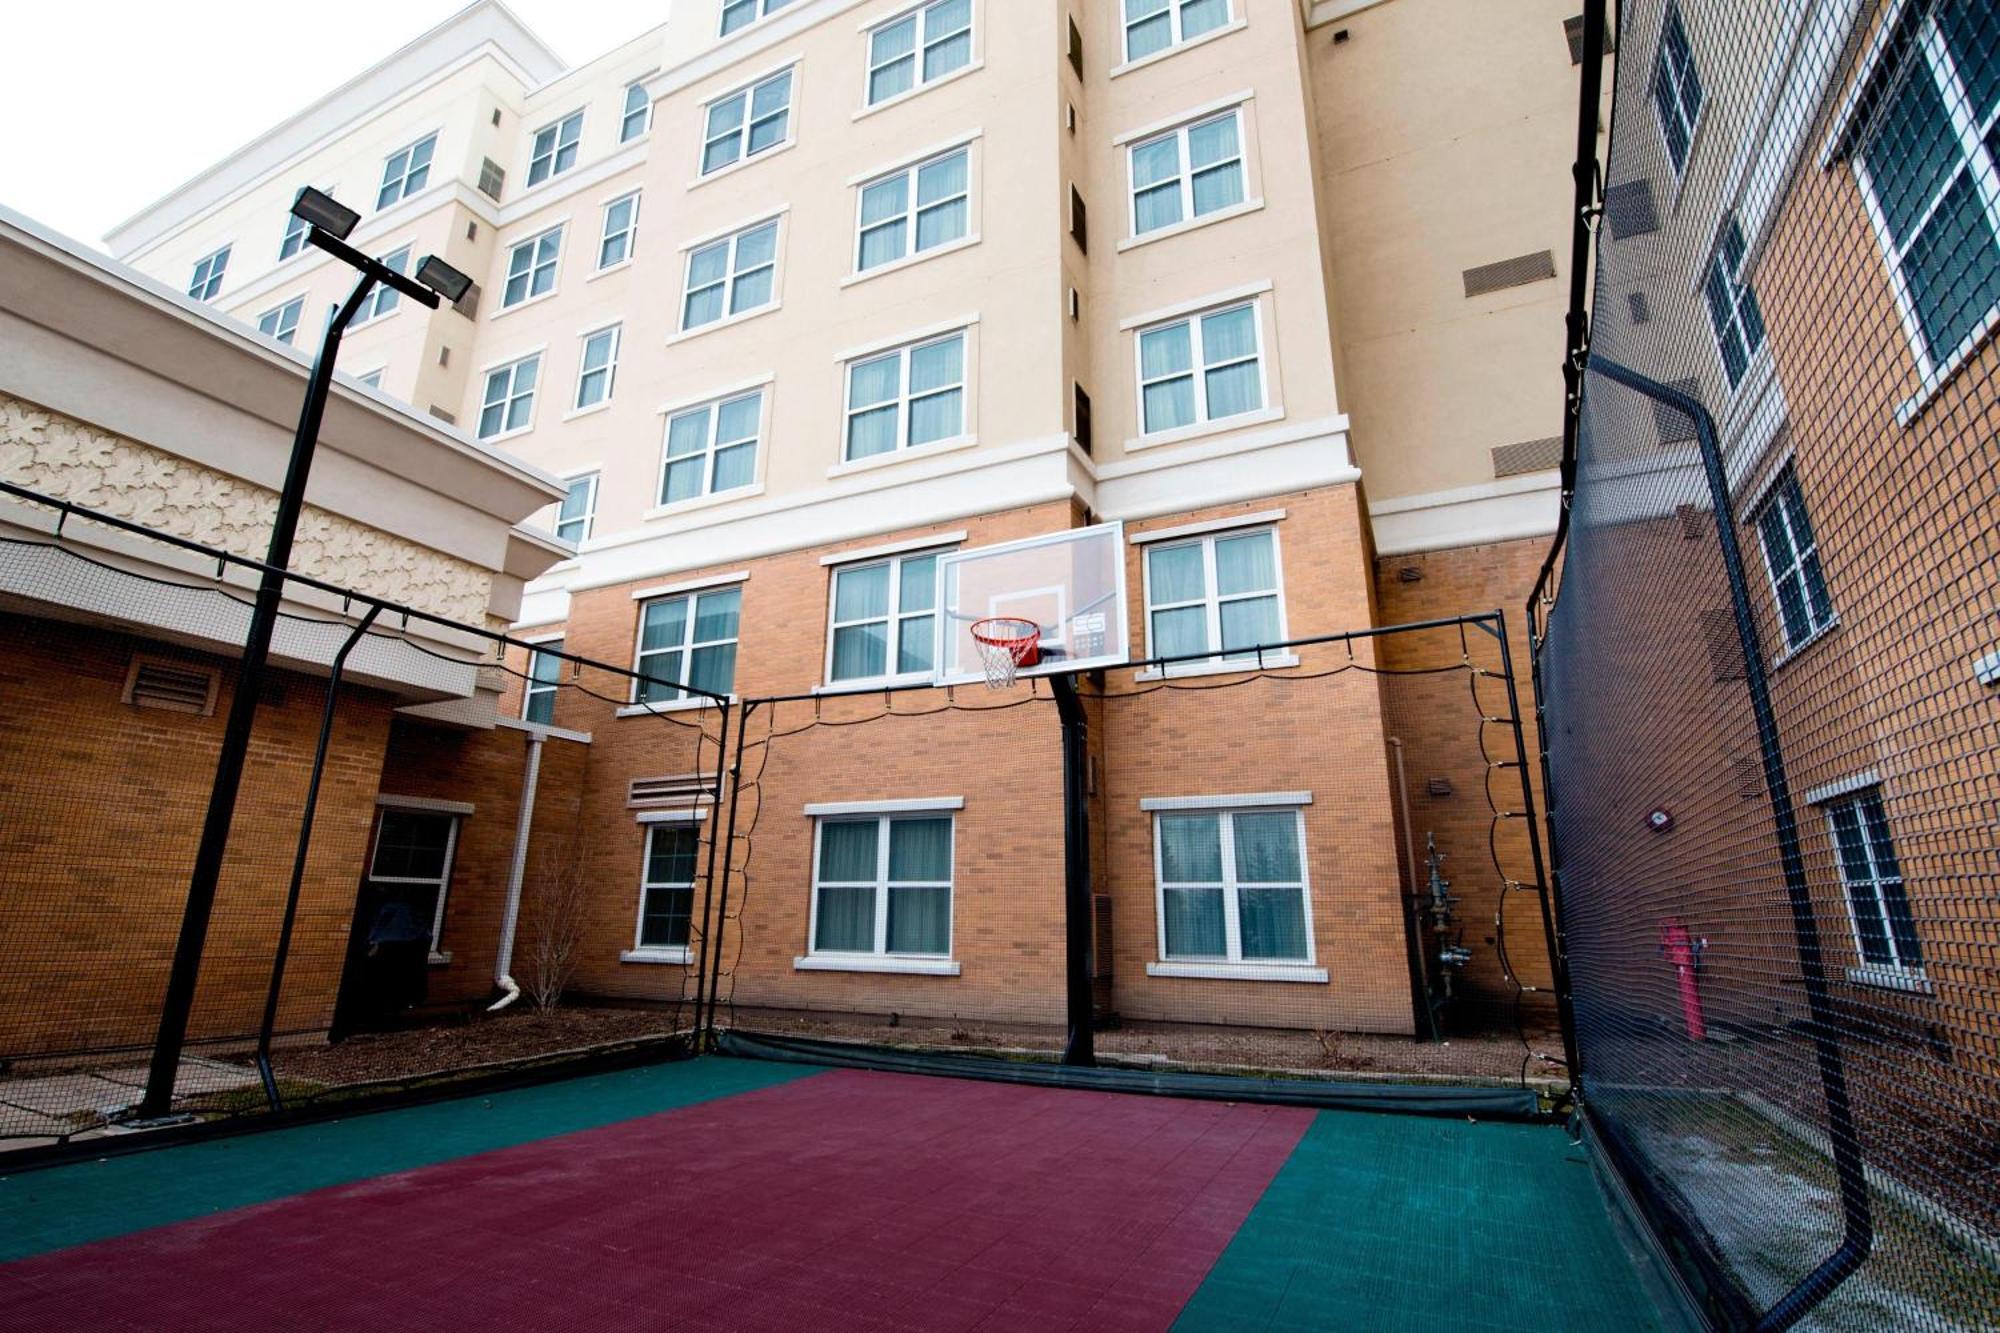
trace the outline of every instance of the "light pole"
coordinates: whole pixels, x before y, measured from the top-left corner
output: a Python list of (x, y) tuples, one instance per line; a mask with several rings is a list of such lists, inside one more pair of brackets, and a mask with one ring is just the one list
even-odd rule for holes
[(146, 1091), (136, 1111), (139, 1120), (156, 1120), (169, 1115), (215, 897), (282, 598), (285, 578), (340, 343), (347, 325), (379, 283), (434, 310), (442, 298), (456, 303), (470, 287), (472, 280), (435, 256), (424, 257), (413, 280), (345, 243), (360, 216), (321, 191), (308, 187), (298, 194), (290, 213), (308, 224), (308, 242), (359, 270), (361, 279), (328, 324), (311, 372), (238, 672), (152, 1054)]

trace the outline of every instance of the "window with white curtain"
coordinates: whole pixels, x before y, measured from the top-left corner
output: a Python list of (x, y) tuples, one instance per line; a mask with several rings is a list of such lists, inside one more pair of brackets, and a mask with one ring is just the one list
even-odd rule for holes
[(748, 486), (755, 481), (764, 392), (760, 389), (677, 411), (668, 418), (659, 503), (667, 505)]
[(600, 474), (593, 472), (570, 479), (565, 496), (559, 505), (555, 530), (557, 537), (579, 544), (589, 538), (594, 522), (594, 512)]
[(611, 201), (604, 206), (600, 248), (597, 267), (601, 270), (629, 260), (635, 252), (636, 234), (639, 216), (640, 192), (636, 191)]
[[(363, 299), (348, 327), (354, 328), (390, 313), (399, 307), (401, 296), (396, 289), (385, 284), (379, 284)], [(407, 272), (411, 256), (411, 247), (405, 246), (380, 257), (380, 262), (399, 274)]]
[(584, 337), (579, 366), (575, 406), (579, 410), (608, 402), (613, 392), (623, 326), (613, 325), (592, 332)]
[(1656, 114), (1671, 161), (1677, 175), (1685, 170), (1704, 96), (1692, 48), (1678, 2), (1670, 0), (1663, 19), (1652, 79), (1652, 97)]
[(777, 147), (788, 140), (794, 70), (788, 69), (711, 103), (706, 108), (701, 174), (705, 175)]
[(934, 81), (969, 64), (972, 57), (972, 0), (938, 0), (876, 27), (870, 32), (867, 101), (871, 106)]
[(386, 159), (377, 202), (377, 209), (385, 208), (421, 190), (427, 182), (429, 170), (436, 147), (437, 133), (432, 132), (405, 148), (393, 153)]
[(863, 184), (859, 197), (857, 272), (866, 271), (965, 237), (969, 226), (969, 148), (963, 147)]
[(261, 332), (285, 344), (293, 343), (302, 314), (305, 300), (305, 296), (299, 296), (259, 316), (258, 326)]
[(779, 221), (771, 219), (690, 251), (685, 272), (681, 330), (686, 331), (772, 305), (776, 298), (775, 277)]
[(1139, 330), (1137, 337), (1142, 434), (1152, 434), (1257, 411), (1264, 406), (1259, 309), (1253, 301)]
[(1233, 109), (1132, 144), (1129, 150), (1132, 231), (1135, 237), (1243, 203), (1245, 193), (1240, 109)]
[(1832, 624), (1835, 616), (1817, 548), (1816, 538), (1795, 471), (1788, 462), (1756, 515), (1756, 525), (1787, 649), (1795, 649)]
[(1231, 19), (1230, 0), (1123, 0), (1125, 59), (1131, 61), (1165, 50), (1226, 25)]
[(1179, 657), (1206, 653), (1212, 661), (1255, 656), (1255, 649), (1286, 642), (1279, 552), (1275, 530), (1267, 529), (1221, 533), (1184, 541), (1157, 543), (1146, 548), (1144, 578), (1148, 617), (1149, 657)]
[(638, 951), (685, 951), (689, 945), (695, 878), (699, 860), (700, 836), (697, 822), (675, 822), (649, 823), (645, 843), (640, 908), (635, 944)]
[(719, 35), (725, 37), (784, 7), (791, 0), (724, 0), (721, 12)]
[(507, 274), (503, 289), (501, 305), (504, 310), (550, 292), (555, 286), (564, 227), (559, 225), (513, 245), (509, 252)]
[(488, 371), (484, 388), (478, 434), (479, 439), (490, 439), (526, 429), (532, 424), (533, 406), (541, 358), (537, 353)]
[(288, 211), (278, 257), (280, 261), (287, 259), (299, 253), (304, 249), (311, 225), (304, 219)]
[(1752, 361), (1764, 344), (1765, 328), (1755, 292), (1743, 271), (1746, 250), (1745, 239), (1737, 218), (1733, 214), (1724, 222), (1709, 264), (1703, 291), (1708, 315), (1730, 388), (1738, 386)]
[(539, 648), (530, 652), (525, 679), (522, 718), (527, 721), (545, 725), (553, 724), (555, 700), (559, 691), (563, 658), (551, 654), (561, 651), (562, 639), (544, 640)]
[(815, 955), (851, 955), (949, 957), (952, 943), (952, 885), (954, 821), (949, 815), (883, 816), (856, 818), (823, 818), (819, 821), (815, 861), (810, 952)]
[(1922, 973), (1922, 950), (1879, 787), (1869, 786), (1844, 798), (1826, 803), (1826, 808), (1847, 899), (1856, 945), (1864, 967), (1907, 973)]
[(714, 695), (728, 696), (733, 688), (741, 609), (741, 588), (731, 587), (658, 598), (642, 603), (636, 671), (643, 678), (636, 683), (634, 703), (663, 703), (690, 697), (683, 687), (690, 685)]
[(220, 292), (231, 251), (231, 245), (225, 245), (200, 259), (194, 265), (188, 288), (188, 295), (196, 300), (205, 301), (213, 299)]
[(965, 435), (965, 333), (960, 331), (848, 363), (845, 457), (849, 462)]
[(926, 676), (932, 671), (935, 655), (938, 560), (943, 550), (931, 550), (834, 568), (832, 581), (829, 637), (828, 682), (848, 682)]
[(538, 130), (533, 137), (527, 184), (533, 186), (571, 169), (577, 164), (584, 113), (580, 109)]
[(644, 81), (628, 84), (622, 108), (619, 139), (620, 144), (629, 142), (643, 134), (650, 128), (652, 103)]
[(1314, 955), (1307, 874), (1305, 865), (1303, 811), (1297, 807), (1155, 813), (1158, 913), (1162, 960), (1228, 963), (1312, 963)]

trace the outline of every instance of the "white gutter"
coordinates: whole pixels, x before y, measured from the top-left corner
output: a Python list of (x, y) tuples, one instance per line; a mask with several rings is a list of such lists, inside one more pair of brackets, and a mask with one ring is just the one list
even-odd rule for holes
[(529, 748), (510, 866), (506, 901), (501, 928), (500, 943), (495, 965), (495, 981), (505, 994), (488, 1008), (488, 1012), (498, 1012), (520, 999), (521, 990), (511, 975), (511, 966), (543, 744), (546, 736), (537, 731), (529, 733)]

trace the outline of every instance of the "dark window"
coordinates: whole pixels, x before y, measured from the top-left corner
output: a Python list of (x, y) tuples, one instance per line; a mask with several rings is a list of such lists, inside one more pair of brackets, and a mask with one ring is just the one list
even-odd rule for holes
[(1923, 965), (1921, 949), (1879, 787), (1870, 787), (1827, 806), (1860, 956), (1865, 965), (1917, 972)]
[(1091, 403), (1088, 393), (1079, 385), (1074, 385), (1074, 437), (1077, 444), (1087, 455), (1093, 453)]
[(1082, 80), (1084, 74), (1084, 63), (1083, 40), (1075, 21), (1071, 19), (1068, 23), (1068, 48), (1067, 57), (1077, 77)]
[(1086, 253), (1088, 249), (1087, 234), (1087, 213), (1084, 201), (1079, 192), (1072, 185), (1070, 199), (1070, 233), (1080, 249)]

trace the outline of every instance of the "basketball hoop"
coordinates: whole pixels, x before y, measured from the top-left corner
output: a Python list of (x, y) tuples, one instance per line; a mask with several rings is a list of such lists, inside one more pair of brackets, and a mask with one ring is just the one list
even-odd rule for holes
[(984, 666), (987, 685), (994, 690), (1014, 684), (1019, 668), (1036, 666), (1040, 660), (1040, 627), (1033, 621), (1015, 618), (1000, 617), (979, 620), (970, 625), (970, 633), (976, 644)]

